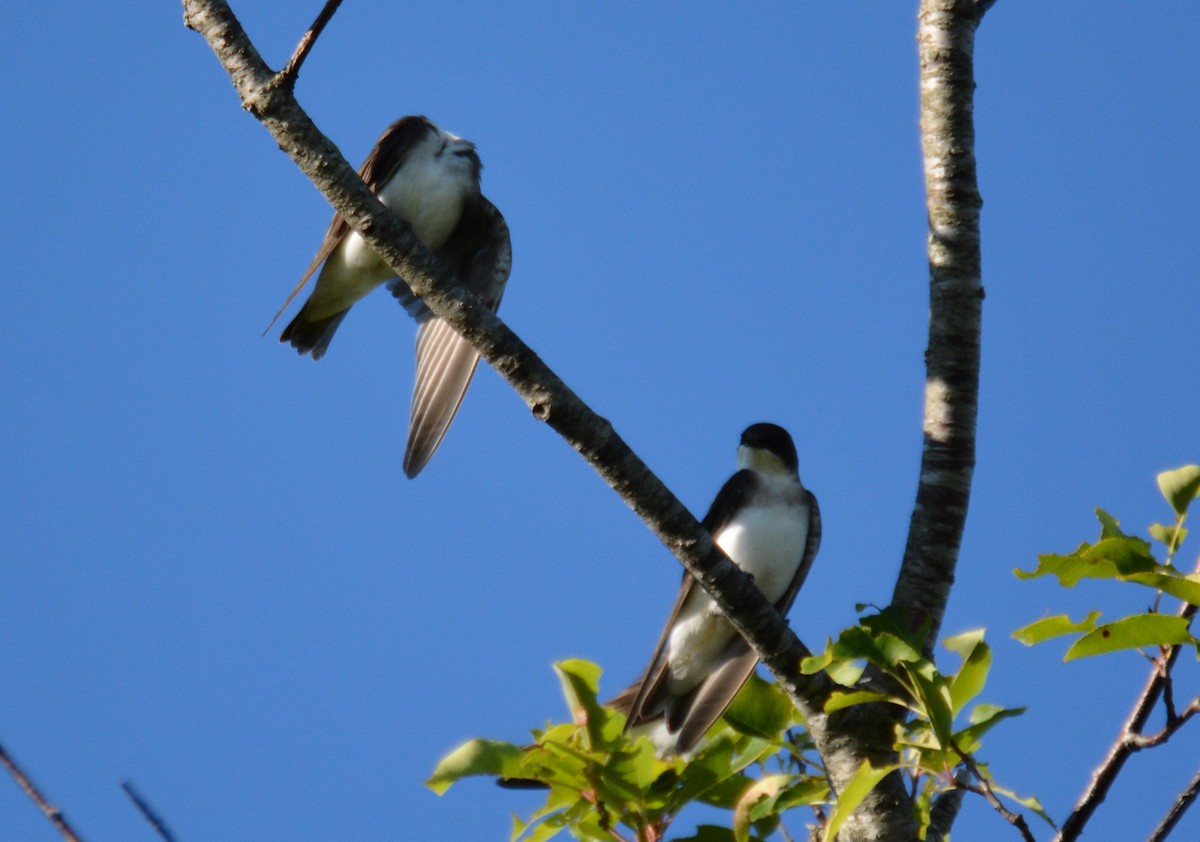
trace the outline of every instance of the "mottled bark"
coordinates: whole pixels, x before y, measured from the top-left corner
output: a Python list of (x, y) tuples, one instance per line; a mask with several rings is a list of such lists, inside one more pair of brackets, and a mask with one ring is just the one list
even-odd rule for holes
[(982, 202), (977, 183), (974, 150), (973, 103), (974, 87), (973, 52), (978, 10), (974, 0), (923, 0), (919, 14), (918, 44), (920, 60), (921, 130), (927, 200), (930, 279), (930, 328), (926, 359), (926, 384), (922, 458), (917, 495), (904, 555), (892, 602), (908, 612), (915, 624), (930, 620), (929, 644), (936, 638), (952, 584), (966, 517), (975, 457), (975, 434), (978, 397), (982, 300), (979, 220)]
[[(982, 300), (979, 213), (982, 204), (976, 180), (973, 118), (974, 73), (973, 64), (974, 33), (983, 8), (973, 0), (922, 0), (918, 15), (922, 143), (927, 199), (930, 312), (921, 470), (907, 543), (891, 604), (906, 611), (915, 625), (929, 619), (928, 647), (932, 649), (952, 586), (965, 520), (975, 457), (975, 431), (978, 397)], [(916, 839), (911, 802), (897, 773), (883, 781), (839, 833), (840, 842)], [(891, 743), (903, 713), (893, 705), (864, 705), (849, 709), (854, 718), (830, 721), (831, 743), (843, 739), (854, 745), (846, 754), (856, 754), (876, 765), (897, 761)], [(959, 804), (943, 802), (936, 833), (947, 836)]]

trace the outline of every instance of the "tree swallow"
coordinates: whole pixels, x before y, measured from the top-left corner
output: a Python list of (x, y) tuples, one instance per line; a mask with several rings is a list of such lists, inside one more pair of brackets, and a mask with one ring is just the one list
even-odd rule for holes
[[(410, 225), (418, 239), (494, 310), (498, 307), (512, 266), (509, 231), (501, 213), (480, 193), (481, 162), (473, 143), (438, 128), (424, 116), (407, 116), (386, 128), (358, 172), (384, 205)], [(299, 351), (320, 360), (350, 306), (384, 282), (419, 324), (416, 340), (416, 372), (403, 468), (409, 478), (416, 476), (438, 448), (459, 407), (475, 371), (480, 355), (446, 323), (433, 315), (394, 272), (339, 215), (335, 213), (318, 252), (280, 314), (318, 268), (322, 267), (311, 295), (279, 338)]]
[[(743, 431), (738, 452), (738, 471), (723, 485), (702, 523), (729, 558), (741, 568), (782, 615), (789, 610), (817, 552), (822, 534), (816, 497), (800, 483), (796, 448), (788, 432), (775, 424), (757, 423)], [(664, 754), (689, 752), (720, 717), (759, 663), (756, 655), (702, 587), (685, 571), (681, 589), (650, 663), (641, 679), (609, 704), (627, 714), (626, 732), (646, 733)]]

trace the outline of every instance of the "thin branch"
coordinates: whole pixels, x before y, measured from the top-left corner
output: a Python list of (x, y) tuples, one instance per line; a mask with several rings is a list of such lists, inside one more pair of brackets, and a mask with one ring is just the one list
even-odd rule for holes
[(70, 825), (60, 809), (51, 805), (33, 782), (15, 762), (2, 746), (0, 746), (0, 765), (4, 766), (19, 786), (58, 830), (67, 842), (81, 842), (82, 838)]
[(1196, 697), (1181, 713), (1177, 714), (1172, 711), (1168, 711), (1168, 721), (1162, 729), (1154, 734), (1148, 735), (1133, 733), (1126, 735), (1123, 742), (1133, 751), (1137, 751), (1158, 746), (1165, 742), (1187, 722), (1191, 717), (1200, 712), (1200, 697)]
[(273, 76), (224, 0), (184, 0), (185, 23), (205, 38), (231, 78), (244, 107), (253, 114), (352, 227), (401, 276), (432, 312), (444, 319), (476, 348), (484, 359), (519, 393), (537, 418), (559, 433), (609, 484), (710, 594), (802, 710), (820, 709), (832, 686), (826, 675), (800, 676), (796, 667), (809, 653), (771, 604), (714, 543), (695, 518), (616, 433), (611, 423), (591, 410), (518, 336), (419, 243), (409, 226), (383, 207), (333, 145), (315, 126), (287, 88), (272, 83)]
[[(1142, 734), (1148, 721), (1170, 680), (1171, 672), (1182, 650), (1180, 645), (1170, 647), (1165, 657), (1156, 662), (1127, 721), (1111, 747), (1107, 756), (1094, 771), (1090, 782), (1053, 842), (1072, 842), (1080, 836), (1094, 812), (1103, 802), (1129, 757), (1140, 748), (1131, 737)], [(1189, 621), (1195, 616), (1198, 606), (1184, 603), (1177, 614)], [(1200, 573), (1200, 562), (1195, 570)]]
[(971, 755), (961, 750), (952, 740), (950, 746), (963, 763), (970, 775), (977, 781), (977, 786), (959, 782), (962, 786), (972, 792), (982, 795), (990, 806), (1003, 818), (1017, 829), (1021, 834), (1025, 842), (1037, 842), (1022, 815), (1014, 812), (1005, 807), (993, 790), (990, 783), (975, 762)]
[(1187, 787), (1177, 798), (1175, 802), (1158, 826), (1148, 838), (1146, 842), (1161, 842), (1165, 840), (1189, 808), (1195, 801), (1200, 793), (1200, 771), (1198, 771)]
[(127, 780), (121, 783), (121, 787), (144, 818), (151, 826), (164, 842), (175, 842), (175, 838), (163, 820), (133, 786), (131, 781)]
[(323, 8), (309, 29), (301, 39), (295, 51), (284, 68), (278, 75), (277, 79), (278, 83), (290, 89), (295, 85), (301, 67), (316, 41), (331, 18), (341, 4), (342, 0), (327, 0)]

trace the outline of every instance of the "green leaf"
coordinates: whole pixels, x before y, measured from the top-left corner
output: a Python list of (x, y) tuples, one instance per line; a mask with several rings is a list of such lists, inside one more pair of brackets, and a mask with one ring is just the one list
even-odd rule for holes
[[(1084, 544), (1071, 555), (1043, 554), (1038, 555), (1038, 565), (1033, 571), (1013, 570), (1018, 578), (1026, 580), (1048, 575), (1057, 577), (1061, 586), (1071, 588), (1082, 579), (1094, 573), (1094, 566), (1082, 561), (1081, 553), (1091, 545)], [(1109, 570), (1109, 579), (1117, 574), (1115, 570)]]
[(506, 742), (478, 739), (473, 739), (461, 745), (442, 758), (425, 785), (439, 795), (443, 794), (452, 784), (465, 777), (483, 775), (520, 777), (520, 763), (523, 751), (520, 747)]
[(802, 776), (775, 798), (773, 808), (776, 812), (781, 813), (798, 806), (805, 806), (825, 802), (829, 796), (829, 788), (826, 780), (819, 776)]
[(1154, 539), (1167, 546), (1168, 552), (1172, 554), (1176, 553), (1189, 531), (1181, 526), (1169, 525), (1157, 523), (1150, 525), (1148, 531)]
[(950, 692), (945, 679), (938, 674), (928, 675), (917, 669), (905, 665), (912, 684), (916, 688), (920, 710), (919, 715), (928, 720), (940, 747), (948, 749), (952, 731), (953, 714)]
[(996, 792), (1008, 798), (1026, 808), (1032, 811), (1053, 828), (1057, 829), (1057, 825), (1046, 812), (1037, 798), (1032, 796), (1024, 797), (1019, 796), (1014, 792), (1005, 788), (993, 784), (992, 789)]
[(964, 709), (968, 703), (980, 693), (985, 685), (992, 661), (991, 649), (984, 641), (984, 629), (977, 629), (943, 640), (943, 646), (960, 656), (964, 660), (962, 666), (957, 673), (950, 677), (950, 694), (952, 710), (955, 715)]
[(1188, 620), (1180, 616), (1149, 613), (1130, 616), (1098, 627), (1074, 643), (1064, 656), (1065, 661), (1123, 650), (1152, 646), (1200, 643), (1188, 632)]
[(1041, 619), (1032, 623), (1013, 632), (1012, 637), (1027, 646), (1031, 646), (1058, 637), (1074, 633), (1086, 633), (1092, 631), (1095, 627), (1095, 622), (1101, 615), (1101, 611), (1092, 611), (1083, 620), (1076, 622), (1071, 621), (1068, 615), (1058, 615)]
[(1005, 719), (1012, 718), (1023, 714), (1027, 708), (1004, 708), (992, 705), (981, 704), (974, 707), (969, 717), (970, 726), (955, 733), (954, 738), (955, 743), (963, 752), (971, 753), (977, 750), (979, 742), (983, 735)]
[(647, 739), (639, 739), (633, 745), (633, 749), (612, 755), (603, 770), (603, 777), (606, 784), (623, 790), (636, 797), (637, 793), (648, 788), (665, 772), (674, 768), (674, 764), (659, 758), (652, 743)]
[(564, 697), (576, 723), (586, 725), (586, 731), (589, 741), (587, 748), (598, 747), (604, 743), (603, 724), (610, 714), (597, 702), (598, 682), (602, 671), (596, 664), (580, 659), (569, 659), (554, 664), (554, 668), (559, 677)]
[(1111, 515), (1103, 509), (1097, 508), (1096, 514), (1101, 524), (1101, 538), (1122, 538), (1129, 537), (1120, 529), (1119, 522)]
[(791, 779), (791, 775), (778, 774), (767, 776), (756, 782), (743, 793), (734, 811), (733, 822), (733, 834), (736, 842), (749, 842), (750, 838), (751, 810), (762, 798), (774, 798)]
[(910, 707), (907, 699), (873, 691), (864, 691), (846, 692), (834, 691), (825, 703), (824, 712), (831, 713), (860, 704), (874, 702), (887, 702), (903, 707)]
[(1106, 565), (1111, 565), (1116, 575), (1126, 576), (1153, 571), (1159, 566), (1151, 553), (1149, 544), (1140, 538), (1131, 537), (1105, 538), (1080, 554), (1081, 559), (1094, 567), (1094, 572), (1089, 575), (1093, 578), (1109, 578), (1110, 574)]
[(754, 674), (738, 694), (724, 714), (725, 721), (739, 733), (777, 741), (781, 733), (794, 722), (796, 711), (785, 693), (774, 684)]
[(1195, 605), (1200, 605), (1200, 578), (1194, 574), (1183, 574), (1172, 566), (1160, 565), (1155, 572), (1138, 574), (1122, 577), (1122, 580), (1144, 585)]
[(1158, 486), (1164, 497), (1176, 513), (1181, 517), (1185, 516), (1192, 500), (1200, 495), (1200, 465), (1187, 465), (1180, 468), (1160, 473), (1157, 477)]
[(734, 835), (731, 829), (715, 825), (698, 825), (694, 835), (677, 839), (676, 842), (733, 842)]
[(830, 813), (825, 831), (824, 842), (833, 842), (842, 826), (863, 800), (879, 782), (898, 767), (893, 764), (879, 768), (873, 767), (865, 760), (851, 778), (839, 796), (834, 810)]
[(1121, 538), (1105, 538), (1093, 546), (1085, 544), (1068, 556), (1049, 554), (1039, 556), (1039, 565), (1033, 572), (1014, 571), (1019, 578), (1027, 579), (1045, 575), (1055, 575), (1063, 587), (1072, 587), (1082, 578), (1111, 579), (1143, 585), (1200, 606), (1200, 576), (1182, 573), (1172, 566), (1158, 564), (1151, 553), (1149, 543), (1137, 538), (1125, 537)]

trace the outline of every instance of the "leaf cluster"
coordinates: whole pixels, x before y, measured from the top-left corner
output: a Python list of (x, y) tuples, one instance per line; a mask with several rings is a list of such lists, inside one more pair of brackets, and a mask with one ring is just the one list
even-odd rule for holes
[(824, 669), (843, 689), (833, 692), (824, 709), (831, 714), (855, 705), (878, 702), (904, 708), (907, 715), (898, 729), (895, 747), (899, 762), (881, 768), (864, 763), (842, 793), (826, 827), (826, 839), (833, 839), (841, 825), (876, 784), (892, 771), (903, 771), (909, 778), (922, 839), (930, 824), (933, 805), (940, 794), (962, 787), (972, 777), (990, 794), (1001, 793), (1049, 820), (1037, 799), (1019, 797), (995, 784), (985, 765), (974, 760), (985, 734), (1001, 721), (1022, 714), (1025, 708), (1006, 708), (988, 704), (972, 704), (984, 688), (993, 658), (981, 628), (943, 640), (943, 645), (962, 660), (957, 671), (944, 674), (923, 650), (929, 625), (913, 628), (899, 611), (890, 608), (861, 618), (859, 625), (844, 630), (836, 640), (829, 641), (824, 652), (805, 660), (801, 670), (811, 674)]
[(624, 733), (625, 715), (598, 702), (599, 667), (584, 660), (568, 660), (554, 665), (573, 720), (533, 731), (533, 743), (524, 746), (475, 738), (456, 748), (441, 760), (426, 784), (440, 794), (465, 777), (484, 774), (509, 787), (547, 789), (546, 802), (527, 819), (515, 819), (511, 839), (541, 842), (567, 828), (577, 839), (657, 841), (685, 805), (696, 802), (731, 811), (731, 829), (706, 824), (688, 839), (705, 842), (762, 840), (777, 827), (782, 812), (800, 805), (818, 805), (828, 800), (828, 788), (804, 732), (792, 729), (797, 723), (796, 711), (782, 690), (754, 675), (698, 750), (687, 757), (662, 757), (646, 736), (632, 737)]
[(1038, 566), (1033, 571), (1014, 571), (1022, 580), (1054, 575), (1061, 586), (1070, 588), (1085, 578), (1138, 585), (1156, 591), (1155, 609), (1099, 624), (1100, 611), (1092, 611), (1079, 621), (1072, 621), (1067, 614), (1043, 618), (1017, 630), (1013, 637), (1028, 646), (1065, 636), (1075, 636), (1064, 657), (1065, 661), (1126, 650), (1183, 645), (1200, 648), (1200, 642), (1190, 631), (1191, 613), (1163, 614), (1157, 610), (1158, 595), (1165, 594), (1192, 606), (1200, 606), (1200, 574), (1181, 571), (1172, 563), (1189, 531), (1184, 526), (1190, 504), (1200, 493), (1200, 466), (1190, 465), (1158, 474), (1158, 487), (1175, 514), (1174, 524), (1152, 524), (1148, 530), (1151, 539), (1164, 547), (1165, 559), (1160, 563), (1154, 553), (1151, 541), (1125, 533), (1112, 515), (1102, 509), (1096, 509), (1102, 532), (1095, 544), (1083, 543), (1070, 555), (1040, 554)]

